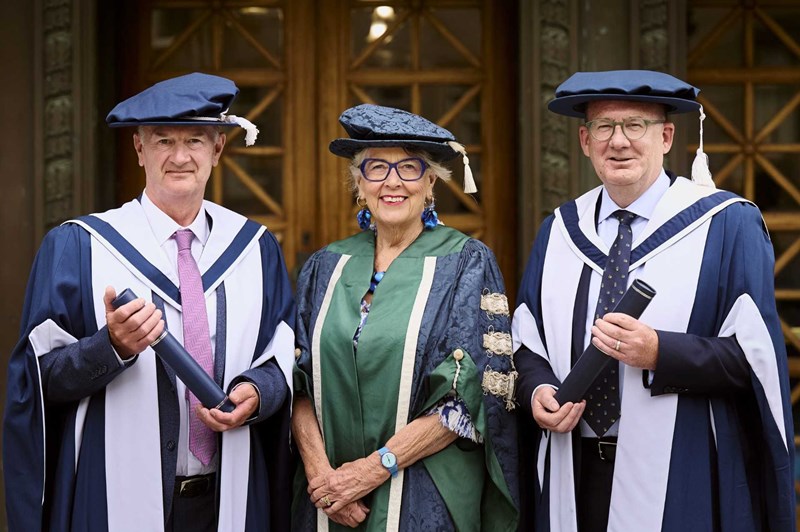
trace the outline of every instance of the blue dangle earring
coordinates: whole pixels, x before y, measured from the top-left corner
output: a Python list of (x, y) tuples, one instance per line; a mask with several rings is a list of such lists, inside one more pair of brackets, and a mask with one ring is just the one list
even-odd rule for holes
[(429, 230), (435, 228), (439, 222), (437, 213), (435, 209), (435, 201), (432, 195), (430, 201), (424, 208), (421, 217), (422, 221), (425, 229)]
[(358, 224), (361, 230), (365, 231), (369, 229), (374, 229), (374, 226), (371, 221), (371, 213), (367, 207), (365, 198), (359, 196), (356, 203), (361, 207), (356, 216)]

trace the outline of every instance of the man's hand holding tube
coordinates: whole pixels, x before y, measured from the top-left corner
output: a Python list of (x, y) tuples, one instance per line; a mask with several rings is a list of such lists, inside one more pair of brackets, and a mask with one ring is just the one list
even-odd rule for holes
[(104, 300), (107, 325), (111, 343), (121, 359), (126, 360), (142, 352), (162, 334), (165, 326), (161, 311), (151, 302), (147, 302), (142, 298), (138, 298), (114, 310), (112, 303), (117, 295), (113, 287), (107, 285), (104, 295)]
[(553, 387), (544, 385), (538, 388), (532, 396), (531, 403), (534, 419), (541, 428), (559, 433), (564, 433), (573, 430), (579, 421), (585, 408), (586, 403), (585, 400), (578, 403), (567, 402), (562, 407), (554, 397), (556, 391)]
[(254, 385), (248, 382), (242, 382), (234, 387), (234, 388), (228, 396), (229, 400), (237, 407), (229, 414), (218, 409), (209, 409), (198, 405), (197, 410), (197, 415), (208, 427), (217, 432), (223, 432), (240, 426), (250, 419), (260, 406), (260, 396)]
[(604, 353), (631, 367), (649, 370), (655, 370), (658, 362), (658, 335), (655, 330), (639, 320), (621, 313), (608, 313), (601, 319), (596, 320), (592, 330), (592, 343)]

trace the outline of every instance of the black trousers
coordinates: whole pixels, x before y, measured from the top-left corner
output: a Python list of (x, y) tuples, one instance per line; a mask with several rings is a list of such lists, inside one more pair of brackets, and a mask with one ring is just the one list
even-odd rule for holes
[(215, 532), (217, 527), (216, 483), (215, 474), (205, 476), (191, 477), (176, 477), (175, 489), (173, 495), (171, 512), (165, 528), (166, 532)]
[(581, 438), (580, 472), (577, 499), (578, 532), (606, 532), (607, 528), (614, 468), (614, 462), (607, 453), (606, 459), (602, 459), (598, 446), (598, 440), (591, 438)]

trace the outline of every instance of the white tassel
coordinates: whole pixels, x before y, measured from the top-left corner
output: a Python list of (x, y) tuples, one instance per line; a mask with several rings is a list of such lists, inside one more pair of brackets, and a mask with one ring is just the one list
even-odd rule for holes
[(464, 165), (464, 192), (470, 194), (477, 193), (477, 189), (473, 174), (469, 165), (469, 160), (467, 156), (465, 147), (459, 143), (452, 141), (448, 141), (448, 145), (457, 152), (462, 154), (462, 157)]
[(251, 146), (254, 144), (259, 132), (258, 128), (251, 122), (245, 118), (234, 115), (227, 115), (226, 112), (222, 112), (218, 118), (214, 117), (186, 117), (186, 119), (209, 122), (213, 121), (218, 122), (232, 123), (241, 127), (246, 130), (245, 141), (247, 147)]
[(701, 186), (707, 186), (712, 188), (716, 188), (711, 175), (708, 163), (708, 156), (703, 150), (703, 122), (706, 117), (701, 104), (700, 111), (700, 130), (699, 145), (692, 165), (691, 172), (692, 181)]
[(229, 123), (234, 123), (246, 130), (245, 139), (245, 143), (248, 147), (254, 144), (259, 132), (258, 128), (251, 122), (245, 118), (234, 115), (223, 115), (222, 120)]

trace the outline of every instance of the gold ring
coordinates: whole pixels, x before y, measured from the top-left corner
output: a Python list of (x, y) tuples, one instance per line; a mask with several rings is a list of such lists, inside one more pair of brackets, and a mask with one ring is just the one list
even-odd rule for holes
[(616, 340), (615, 349), (616, 351), (620, 351), (619, 350), (621, 343), (619, 339)]
[(326, 507), (328, 507), (332, 506), (333, 503), (332, 503), (327, 495), (324, 495), (320, 500), (324, 503)]

